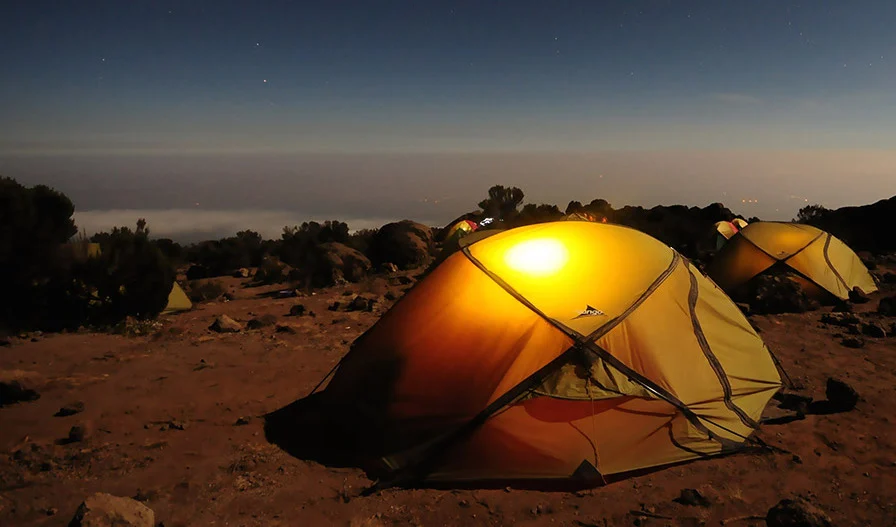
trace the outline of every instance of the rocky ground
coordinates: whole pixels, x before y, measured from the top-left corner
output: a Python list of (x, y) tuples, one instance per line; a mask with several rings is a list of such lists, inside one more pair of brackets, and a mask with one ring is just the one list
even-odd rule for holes
[[(796, 385), (784, 406), (805, 410), (805, 418), (795, 420), (773, 400), (766, 415), (780, 418), (764, 425), (759, 437), (781, 450), (740, 454), (668, 468), (596, 489), (576, 493), (517, 490), (389, 490), (366, 498), (357, 495), (370, 482), (360, 470), (329, 467), (295, 458), (266, 441), (261, 416), (305, 396), (339, 360), (351, 341), (368, 328), (408, 285), (400, 273), (293, 299), (258, 296), (274, 289), (244, 288), (238, 278), (222, 279), (235, 297), (232, 301), (200, 304), (193, 311), (165, 318), (139, 335), (73, 334), (27, 336), (0, 341), (0, 381), (26, 392), (0, 391), (0, 399), (26, 399), (0, 408), (0, 525), (62, 525), (97, 508), (122, 506), (141, 521), (172, 526), (215, 525), (560, 525), (583, 526), (630, 525), (764, 525), (769, 510), (784, 499), (804, 500), (835, 525), (896, 525), (896, 337), (891, 336), (896, 317), (876, 313), (881, 299), (896, 295), (894, 284), (854, 307), (855, 314), (830, 315), (831, 308), (800, 314), (750, 316)], [(856, 389), (860, 399), (851, 411), (836, 411), (823, 405), (831, 376)], [(111, 497), (96, 496), (79, 509), (87, 497), (96, 493), (131, 498), (151, 509), (152, 521), (131, 500), (109, 505)], [(370, 306), (361, 301), (344, 311), (358, 293), (380, 301)], [(221, 315), (226, 315), (215, 329), (208, 329)]]

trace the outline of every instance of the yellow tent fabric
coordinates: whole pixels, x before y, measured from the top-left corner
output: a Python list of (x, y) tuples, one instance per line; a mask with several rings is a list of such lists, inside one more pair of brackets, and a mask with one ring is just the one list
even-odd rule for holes
[(732, 222), (724, 221), (720, 221), (713, 224), (717, 232), (726, 239), (729, 239), (734, 236), (738, 231), (738, 227)]
[(732, 223), (739, 229), (741, 229), (745, 227), (749, 224), (747, 221), (740, 218), (733, 218)]
[(348, 425), (377, 446), (368, 467), (391, 478), (428, 482), (491, 480), (569, 480), (596, 484), (630, 472), (739, 449), (753, 432), (768, 401), (782, 383), (771, 354), (736, 305), (686, 259), (661, 242), (641, 232), (618, 225), (576, 221), (555, 221), (501, 231), (467, 244), (446, 259), (354, 343), (322, 394), (330, 403), (359, 412)]
[(164, 314), (170, 314), (185, 311), (192, 309), (192, 303), (178, 283), (174, 282), (168, 298), (168, 303), (161, 313)]
[(757, 222), (748, 225), (729, 241), (715, 257), (707, 269), (707, 275), (726, 291), (730, 292), (779, 263), (786, 265), (799, 276), (798, 280), (812, 296), (825, 296), (825, 291), (843, 300), (848, 299), (850, 291), (856, 288), (867, 294), (876, 291), (877, 287), (872, 276), (856, 254), (843, 242), (829, 233), (805, 224), (778, 222)]

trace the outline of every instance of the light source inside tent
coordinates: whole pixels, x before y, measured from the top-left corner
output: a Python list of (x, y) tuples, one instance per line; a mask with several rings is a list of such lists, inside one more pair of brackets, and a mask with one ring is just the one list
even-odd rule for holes
[(513, 246), (506, 252), (505, 262), (511, 269), (534, 276), (541, 276), (553, 274), (562, 269), (569, 259), (568, 249), (559, 240), (548, 238), (525, 241)]

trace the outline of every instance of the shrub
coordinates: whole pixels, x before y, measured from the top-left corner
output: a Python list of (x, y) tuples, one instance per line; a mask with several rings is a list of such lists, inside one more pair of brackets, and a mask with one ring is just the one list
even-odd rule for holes
[(196, 280), (188, 283), (188, 296), (193, 303), (205, 302), (214, 300), (222, 296), (227, 291), (220, 281), (208, 280)]

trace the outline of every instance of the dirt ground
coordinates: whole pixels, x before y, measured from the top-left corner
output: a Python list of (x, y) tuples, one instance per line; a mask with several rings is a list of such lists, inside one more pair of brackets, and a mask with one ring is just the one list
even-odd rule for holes
[[(367, 497), (356, 497), (370, 482), (360, 470), (331, 468), (293, 457), (265, 439), (263, 415), (305, 396), (339, 360), (351, 341), (371, 325), (389, 304), (388, 300), (372, 312), (336, 312), (326, 309), (333, 302), (351, 300), (344, 292), (400, 293), (405, 285), (388, 285), (385, 280), (330, 289), (309, 297), (278, 299), (259, 298), (262, 289), (242, 287), (239, 279), (224, 278), (235, 300), (197, 305), (193, 311), (167, 317), (150, 336), (130, 336), (82, 333), (40, 336), (0, 348), (0, 369), (37, 372), (45, 379), (38, 400), (0, 407), (0, 526), (66, 525), (85, 496), (98, 491), (142, 500), (166, 527), (206, 525), (366, 525), (575, 525), (764, 525), (766, 511), (782, 499), (803, 495), (827, 513), (836, 525), (896, 525), (896, 337), (866, 339), (867, 345), (856, 350), (841, 345), (841, 329), (818, 322), (827, 308), (812, 313), (750, 317), (803, 395), (825, 400), (825, 381), (832, 375), (854, 386), (862, 397), (854, 411), (808, 417), (784, 424), (765, 424), (758, 437), (788, 452), (744, 453), (675, 466), (584, 492), (543, 492), (520, 490), (389, 490)], [(228, 335), (207, 330), (218, 314), (227, 314), (241, 323), (269, 313), (296, 332), (279, 332), (272, 326)], [(872, 321), (879, 298), (896, 294), (892, 285), (855, 308)], [(683, 489), (696, 489), (710, 501), (706, 507), (674, 502)], [(72, 426), (83, 424), (88, 433), (82, 441), (64, 442)], [(53, 416), (62, 406), (81, 401), (84, 411), (64, 417)], [(294, 304), (302, 303), (317, 316), (286, 317)], [(767, 415), (781, 414), (773, 400)], [(896, 318), (883, 319), (887, 328)]]

